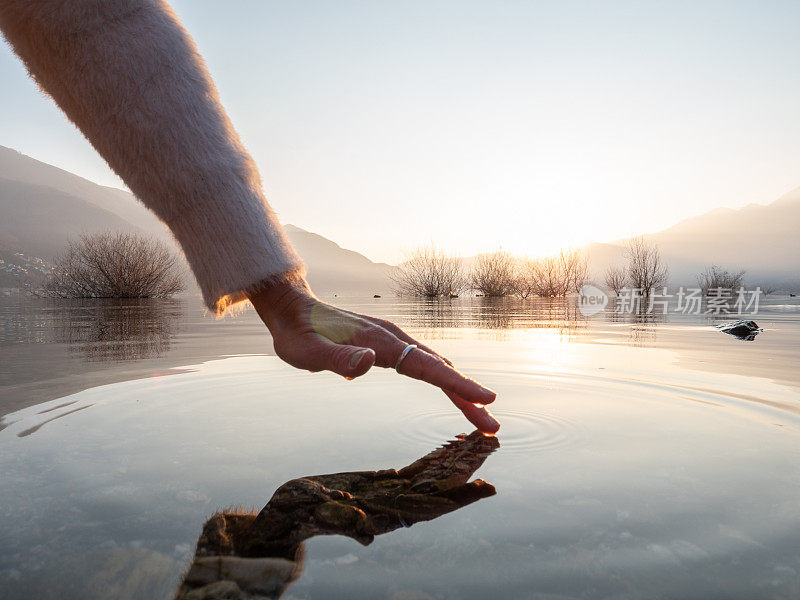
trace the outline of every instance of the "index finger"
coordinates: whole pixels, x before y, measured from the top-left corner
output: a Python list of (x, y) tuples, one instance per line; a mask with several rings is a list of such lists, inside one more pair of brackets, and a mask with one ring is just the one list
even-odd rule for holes
[(416, 347), (405, 357), (400, 366), (399, 372), (404, 375), (427, 382), (455, 395), (467, 403), (484, 405), (493, 402), (497, 394), (467, 377), (445, 362), (442, 358), (428, 353)]
[(499, 430), (500, 424), (486, 408), (482, 405), (469, 403), (450, 392), (444, 391), (451, 401), (477, 429), (484, 433), (494, 434)]
[(447, 364), (453, 368), (453, 363), (446, 357), (437, 352), (431, 348), (419, 342), (394, 323), (386, 320), (367, 316), (367, 319), (389, 331), (397, 337), (409, 344), (414, 344), (424, 351), (440, 358)]

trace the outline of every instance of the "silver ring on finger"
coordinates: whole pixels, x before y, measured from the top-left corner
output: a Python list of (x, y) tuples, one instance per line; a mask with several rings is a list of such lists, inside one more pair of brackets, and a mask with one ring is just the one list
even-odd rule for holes
[(402, 363), (406, 357), (410, 352), (412, 350), (418, 347), (416, 344), (409, 344), (404, 348), (399, 357), (395, 366), (395, 370), (400, 374), (400, 368)]

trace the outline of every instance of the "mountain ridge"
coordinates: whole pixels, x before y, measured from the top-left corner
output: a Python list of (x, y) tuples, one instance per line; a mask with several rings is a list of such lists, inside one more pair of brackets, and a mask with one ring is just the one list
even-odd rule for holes
[[(9, 148), (0, 146), (0, 250), (6, 256), (18, 252), (50, 260), (64, 248), (69, 240), (83, 233), (93, 233), (110, 229), (133, 231), (152, 236), (164, 242), (181, 256), (181, 252), (167, 227), (129, 192), (121, 189), (99, 185), (67, 171), (35, 159)], [(394, 268), (384, 263), (375, 263), (359, 253), (342, 247), (328, 239), (293, 225), (286, 225), (287, 235), (307, 265), (307, 277), (317, 293), (336, 293), (383, 294), (389, 291), (389, 274)]]
[[(693, 284), (697, 274), (714, 263), (730, 270), (743, 269), (747, 272), (745, 278), (749, 285), (769, 284), (788, 287), (800, 285), (800, 188), (796, 188), (767, 204), (752, 203), (738, 209), (722, 207), (685, 219), (663, 230), (643, 236), (657, 244), (670, 268), (670, 280), (673, 285)], [(628, 237), (603, 244), (589, 244), (587, 250), (593, 262), (592, 271), (596, 279), (601, 279), (604, 269), (621, 261)]]
[[(155, 236), (179, 251), (166, 226), (128, 191), (100, 185), (0, 145), (0, 250), (20, 251), (50, 259), (69, 239), (80, 233), (112, 229), (128, 229)], [(752, 203), (737, 209), (721, 207), (684, 219), (665, 229), (644, 236), (658, 244), (671, 272), (671, 284), (678, 285), (693, 283), (697, 273), (713, 263), (732, 270), (746, 269), (746, 281), (753, 284), (768, 283), (795, 287), (800, 281), (800, 186), (768, 204)], [(323, 293), (372, 292), (382, 294), (390, 290), (389, 277), (395, 266), (374, 262), (362, 254), (342, 247), (325, 237), (292, 224), (286, 224), (287, 235), (308, 266), (308, 277), (315, 289)], [(590, 257), (590, 268), (594, 279), (599, 282), (606, 267), (622, 262), (627, 237), (607, 243), (594, 243), (584, 246)]]

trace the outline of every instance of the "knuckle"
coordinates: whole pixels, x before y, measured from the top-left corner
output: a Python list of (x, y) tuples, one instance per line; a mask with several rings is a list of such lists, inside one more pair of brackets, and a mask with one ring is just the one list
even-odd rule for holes
[(400, 328), (393, 323), (387, 320), (383, 319), (379, 319), (378, 324), (383, 328), (391, 332), (399, 332)]
[(381, 329), (377, 326), (369, 322), (364, 322), (359, 328), (356, 335), (366, 338), (374, 338), (379, 335)]
[(395, 352), (393, 348), (394, 345), (391, 342), (391, 334), (378, 327), (373, 327), (364, 333), (363, 339), (365, 343), (363, 345), (371, 347), (377, 352), (388, 355), (397, 359), (399, 352)]

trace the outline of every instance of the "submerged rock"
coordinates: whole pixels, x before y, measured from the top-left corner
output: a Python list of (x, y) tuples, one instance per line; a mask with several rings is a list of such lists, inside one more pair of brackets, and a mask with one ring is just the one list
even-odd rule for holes
[(721, 332), (732, 335), (738, 339), (748, 341), (752, 341), (758, 333), (763, 331), (754, 320), (740, 320), (738, 321), (717, 325), (717, 327)]

